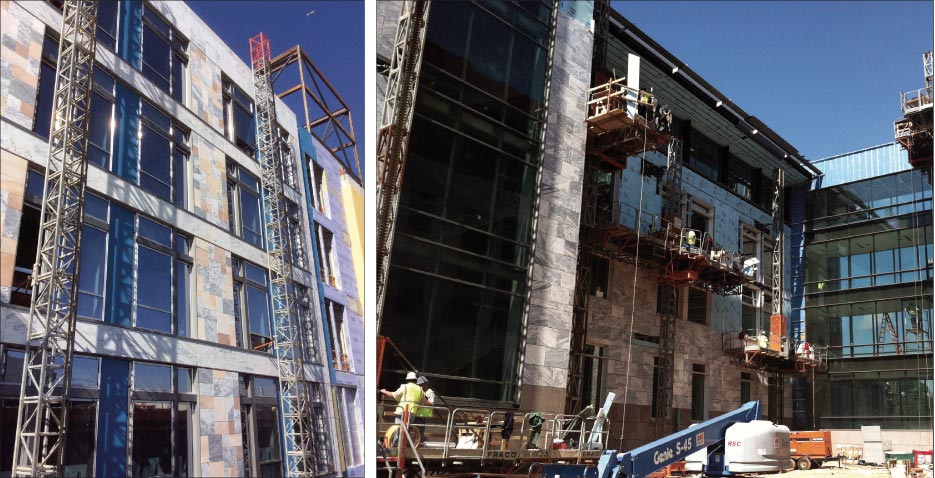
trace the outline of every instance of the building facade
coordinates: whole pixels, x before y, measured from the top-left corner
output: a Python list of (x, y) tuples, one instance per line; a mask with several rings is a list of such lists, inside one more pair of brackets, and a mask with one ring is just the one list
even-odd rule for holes
[(342, 431), (341, 439), (344, 463), (350, 476), (363, 476), (363, 416), (365, 359), (364, 342), (363, 303), (361, 299), (361, 277), (356, 273), (362, 265), (360, 226), (363, 194), (357, 178), (320, 142), (304, 129), (299, 129), (300, 154), (305, 172), (310, 227), (314, 238), (314, 268), (319, 292), (319, 304), (327, 337), (325, 359), (334, 388), (336, 409), (339, 413), (335, 429)]
[[(715, 243), (761, 261), (753, 282), (724, 296), (688, 287), (679, 292), (673, 410), (678, 429), (736, 408), (744, 401), (760, 399), (769, 419), (791, 423), (792, 391), (789, 378), (746, 369), (723, 353), (724, 337), (768, 330), (771, 307), (769, 270), (772, 242), (761, 226), (770, 224), (774, 169), (783, 168), (788, 184), (809, 180), (819, 173), (777, 134), (729, 100), (617, 12), (610, 11), (606, 36), (596, 37), (591, 2), (490, 3), (431, 4), (380, 334), (391, 338), (448, 401), (558, 413), (565, 409), (582, 205), (588, 91), (596, 78), (628, 75), (629, 54), (640, 56), (639, 85), (672, 109), (674, 127), (683, 141), (683, 222), (710, 235)], [(627, 449), (654, 439), (656, 362), (659, 355), (659, 270), (608, 260), (593, 261), (584, 368), (585, 404), (601, 405), (608, 391), (617, 394), (611, 413), (609, 448)], [(642, 158), (627, 158), (624, 169), (604, 176), (603, 208), (613, 208), (615, 224), (636, 229), (660, 218), (665, 194), (658, 171), (666, 166), (666, 154), (649, 151)], [(388, 62), (400, 9), (398, 3), (378, 2), (378, 61)], [(380, 378), (382, 387), (395, 387), (406, 368), (387, 353)], [(378, 77), (378, 119), (386, 79)], [(595, 41), (602, 41), (602, 57), (593, 56)], [(787, 287), (791, 284), (788, 262), (784, 274)]]
[[(281, 476), (286, 447), (280, 433), (277, 369), (272, 353), (272, 330), (260, 174), (255, 148), (252, 70), (183, 2), (101, 2), (98, 13), (97, 48), (89, 122), (89, 173), (81, 249), (71, 404), (64, 459), (67, 476)], [(2, 2), (2, 67), (0, 223), (0, 358), (0, 476), (9, 476), (30, 299), (29, 277), (35, 257), (59, 35), (62, 19), (59, 2)], [(282, 173), (289, 210), (297, 321), (303, 325), (303, 349), (313, 421), (314, 457), (317, 475), (359, 474), (341, 452), (358, 440), (344, 425), (356, 400), (354, 380), (339, 382), (332, 373), (315, 254), (310, 254), (309, 203), (300, 164), (287, 162)], [(277, 100), (279, 136), (284, 151), (301, 151), (295, 114)]]
[(793, 300), (793, 321), (802, 323), (807, 341), (829, 347), (828, 368), (814, 378), (801, 413), (807, 427), (833, 430), (833, 442), (861, 444), (860, 426), (877, 424), (883, 428), (883, 440), (891, 443), (895, 452), (908, 452), (932, 442), (933, 372), (932, 337), (933, 292), (932, 167), (911, 167), (906, 151), (896, 142), (815, 161), (825, 175), (797, 186), (793, 208), (793, 261), (797, 262)]

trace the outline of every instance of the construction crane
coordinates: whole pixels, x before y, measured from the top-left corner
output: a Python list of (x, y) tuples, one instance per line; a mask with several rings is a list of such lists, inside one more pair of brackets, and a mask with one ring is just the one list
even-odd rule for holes
[(412, 122), (430, 4), (427, 0), (410, 0), (403, 3), (390, 61), (381, 127), (378, 134), (377, 155), (377, 235), (376, 242), (377, 264), (377, 330), (379, 334), (382, 316), (399, 200), (408, 147), (409, 133)]
[(59, 48), (48, 162), (32, 291), (29, 321), (13, 454), (13, 476), (61, 476), (62, 472), (75, 327), (77, 285), (87, 173), (88, 118), (96, 44), (97, 2), (82, 0), (65, 1)]
[(275, 101), (270, 74), (270, 49), (268, 39), (261, 33), (249, 40), (256, 98), (257, 146), (261, 168), (265, 225), (274, 335), (274, 352), (279, 381), (279, 393), (282, 409), (280, 414), (281, 436), (284, 437), (287, 475), (291, 477), (314, 476), (314, 462), (311, 457), (309, 425), (308, 388), (303, 382), (304, 370), (300, 327), (293, 320), (293, 275), (289, 248), (288, 220), (280, 165), (282, 160), (276, 130), (277, 120)]

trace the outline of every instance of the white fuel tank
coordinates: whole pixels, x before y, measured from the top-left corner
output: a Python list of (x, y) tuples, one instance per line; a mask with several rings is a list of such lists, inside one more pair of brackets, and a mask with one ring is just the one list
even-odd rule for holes
[(725, 435), (725, 463), (731, 473), (740, 473), (779, 472), (790, 463), (790, 430), (786, 426), (776, 425), (769, 421), (757, 420), (746, 423), (737, 423), (728, 428)]
[(685, 471), (690, 472), (697, 472), (699, 473), (703, 471), (703, 465), (706, 464), (707, 458), (707, 446), (689, 455), (685, 459)]

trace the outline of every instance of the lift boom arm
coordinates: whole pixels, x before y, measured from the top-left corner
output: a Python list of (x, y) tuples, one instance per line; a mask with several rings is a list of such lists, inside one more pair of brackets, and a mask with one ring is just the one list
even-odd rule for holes
[(708, 447), (724, 440), (727, 429), (733, 424), (749, 422), (758, 419), (760, 415), (760, 401), (751, 401), (733, 411), (672, 434), (632, 450), (624, 452), (608, 450), (602, 455), (597, 466), (573, 465), (550, 465), (543, 467), (542, 476), (568, 478), (574, 477), (601, 478), (640, 478), (671, 464), (702, 448)]

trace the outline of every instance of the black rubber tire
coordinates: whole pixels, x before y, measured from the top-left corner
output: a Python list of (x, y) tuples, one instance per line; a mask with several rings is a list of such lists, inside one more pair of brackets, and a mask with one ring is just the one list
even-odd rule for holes
[(807, 457), (803, 457), (798, 458), (796, 462), (796, 468), (799, 470), (807, 470), (811, 469), (812, 465), (811, 460)]

